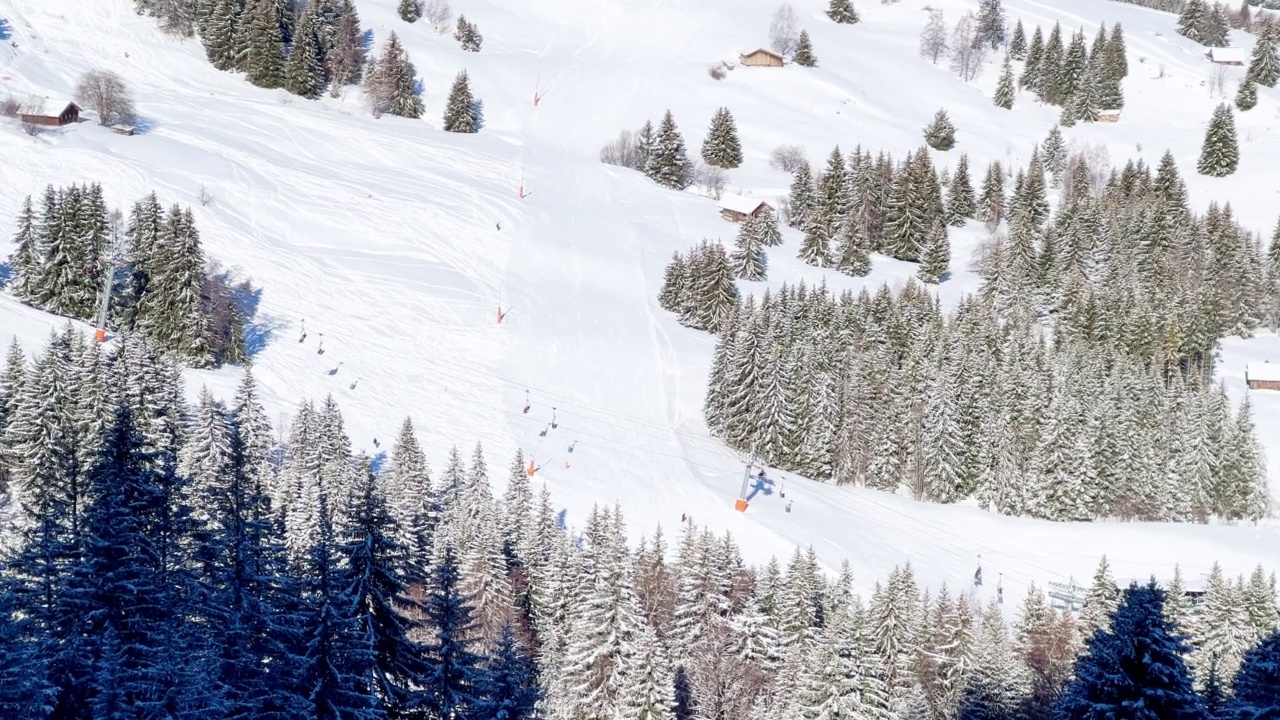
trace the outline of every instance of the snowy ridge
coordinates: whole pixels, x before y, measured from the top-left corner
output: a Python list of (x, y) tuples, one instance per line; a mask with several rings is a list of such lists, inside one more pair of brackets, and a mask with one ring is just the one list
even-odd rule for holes
[[(998, 157), (1022, 164), (1058, 116), (1021, 92), (1011, 113), (992, 106), (998, 58), (970, 85), (917, 56), (925, 0), (857, 4), (862, 24), (838, 27), (821, 16), (822, 2), (795, 3), (820, 60), (817, 69), (737, 67), (717, 83), (705, 68), (763, 44), (774, 2), (713, 0), (578, 0), (510, 9), (485, 0), (456, 4), (486, 37), (480, 54), (463, 53), (452, 39), (400, 21), (390, 0), (357, 0), (362, 20), (380, 41), (396, 30), (424, 81), (425, 121), (369, 117), (356, 94), (313, 102), (257, 87), (208, 65), (198, 42), (164, 37), (125, 0), (0, 2), (18, 47), (0, 49), (0, 93), (66, 98), (80, 72), (94, 66), (117, 70), (131, 85), (150, 130), (136, 137), (120, 137), (88, 123), (32, 139), (6, 123), (0, 131), (0, 254), (8, 255), (9, 224), (22, 198), (52, 184), (100, 181), (112, 206), (126, 206), (154, 188), (163, 203), (191, 203), (209, 256), (243, 269), (263, 291), (259, 319), (267, 340), (254, 368), (273, 419), (285, 420), (303, 397), (336, 396), (355, 446), (374, 452), (373, 437), (389, 442), (402, 417), (411, 415), (437, 467), (450, 446), (482, 442), (495, 463), (522, 447), (576, 525), (593, 503), (620, 503), (634, 534), (675, 526), (682, 514), (734, 534), (751, 562), (810, 543), (829, 567), (848, 557), (861, 591), (909, 559), (923, 583), (967, 587), (980, 553), (990, 595), (1001, 572), (1007, 595), (1020, 598), (1027, 582), (1085, 580), (1105, 552), (1117, 576), (1169, 576), (1176, 561), (1194, 578), (1218, 560), (1232, 576), (1280, 554), (1276, 528), (1097, 523), (1053, 524), (780, 476), (795, 506), (789, 515), (776, 496), (757, 496), (746, 515), (731, 509), (742, 477), (742, 458), (708, 437), (700, 415), (713, 338), (680, 326), (655, 303), (665, 261), (704, 238), (733, 238), (711, 199), (663, 190), (636, 173), (598, 163), (598, 147), (670, 108), (694, 153), (716, 107), (728, 106), (737, 120), (746, 162), (730, 174), (729, 192), (767, 199), (783, 195), (790, 178), (767, 166), (768, 151), (782, 143), (803, 144), (811, 161), (856, 144), (900, 156), (922, 144), (921, 129), (941, 106), (958, 127), (959, 148), (934, 159), (952, 165), (963, 150), (977, 168)], [(1099, 21), (1124, 23), (1131, 69), (1122, 121), (1064, 129), (1070, 141), (1102, 144), (1116, 163), (1141, 156), (1152, 166), (1171, 147), (1197, 207), (1229, 198), (1241, 223), (1264, 233), (1276, 222), (1273, 169), (1280, 155), (1276, 91), (1261, 88), (1258, 109), (1239, 115), (1241, 171), (1216, 181), (1193, 174), (1204, 127), (1217, 100), (1202, 86), (1210, 71), (1201, 48), (1174, 33), (1174, 16), (1104, 0), (1006, 1), (1010, 22), (1095, 31)], [(786, 230), (786, 245), (771, 252), (769, 286), (825, 280), (833, 290), (903, 283), (916, 266), (875, 255), (870, 277), (855, 279), (805, 266), (795, 256), (799, 236)], [(463, 68), (486, 107), (486, 126), (477, 136), (452, 135), (437, 130), (448, 83)], [(1220, 372), (1239, 399), (1246, 364), (1280, 359), (1280, 338), (1265, 335), (1252, 340), (1226, 339)], [(61, 321), (0, 298), (0, 343), (16, 335), (32, 353)], [(973, 223), (952, 233), (954, 277), (937, 290), (948, 307), (977, 286), (967, 260), (987, 232)], [(1266, 445), (1274, 495), (1280, 491), (1280, 393), (1253, 396), (1259, 437)], [(203, 384), (229, 396), (238, 372), (189, 372), (191, 395)], [(976, 2), (929, 0), (953, 22)], [(203, 184), (216, 198), (207, 208), (195, 201)], [(1230, 92), (1244, 68), (1227, 68)], [(1233, 32), (1233, 44), (1248, 48), (1251, 37)]]

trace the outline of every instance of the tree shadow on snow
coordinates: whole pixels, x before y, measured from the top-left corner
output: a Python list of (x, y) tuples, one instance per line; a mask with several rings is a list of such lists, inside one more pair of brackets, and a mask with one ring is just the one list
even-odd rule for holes
[(4, 18), (0, 18), (0, 40), (9, 40), (12, 36), (12, 25)]
[(418, 97), (422, 97), (424, 90), (424, 84), (422, 78), (417, 78), (414, 82), (412, 90), (414, 96)]
[(382, 471), (388, 459), (388, 454), (384, 451), (382, 451), (370, 458), (370, 468), (374, 474), (380, 474)]
[(140, 116), (134, 119), (131, 126), (135, 135), (139, 135), (148, 134), (154, 130), (157, 126), (154, 119)]
[(361, 36), (361, 44), (363, 49), (367, 52), (372, 50), (374, 42), (374, 33), (372, 29), (366, 29)]
[(251, 358), (257, 356), (275, 339), (279, 332), (289, 326), (288, 321), (281, 317), (265, 315), (246, 321), (244, 328), (244, 338), (246, 354)]
[(475, 119), (475, 127), (477, 131), (482, 130), (485, 124), (484, 111), (484, 101), (479, 99), (474, 99), (471, 104), (471, 108)]
[(10, 264), (6, 262), (0, 262), (0, 290), (3, 290), (8, 284), (12, 278), (13, 274), (12, 268)]

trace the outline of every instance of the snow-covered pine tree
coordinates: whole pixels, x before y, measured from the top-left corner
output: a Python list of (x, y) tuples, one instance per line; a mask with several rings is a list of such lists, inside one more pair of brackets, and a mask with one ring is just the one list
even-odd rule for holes
[(1213, 177), (1223, 177), (1234, 173), (1239, 163), (1239, 149), (1233, 114), (1230, 106), (1224, 102), (1216, 108), (1209, 124), (1197, 167), (1199, 173)]
[(407, 555), (408, 548), (398, 542), (395, 536), (395, 519), (389, 510), (378, 481), (366, 462), (363, 472), (362, 490), (351, 515), (351, 527), (342, 540), (349, 580), (345, 593), (354, 610), (352, 619), (357, 633), (376, 649), (372, 664), (361, 674), (372, 682), (371, 691), (390, 717), (418, 707), (423, 700), (420, 689), (430, 683), (433, 668), (426, 662), (426, 647), (411, 638), (416, 629), (416, 622), (410, 618), (418, 616), (423, 608), (410, 596), (409, 587), (405, 581), (411, 562)]
[(442, 126), (445, 131), (461, 133), (476, 133), (479, 129), (479, 122), (477, 102), (473, 97), (469, 85), (469, 79), (466, 70), (461, 70), (456, 77), (450, 91), (442, 118)]
[(1204, 32), (1208, 11), (1204, 0), (1188, 0), (1178, 18), (1177, 30), (1178, 34), (1203, 44), (1205, 39)]
[(247, 0), (237, 28), (237, 41), (238, 57), (235, 66), (245, 72), (248, 80), (255, 85), (265, 88), (277, 88), (283, 85), (286, 56), (285, 51), (285, 39), (282, 29), (280, 5), (276, 0)]
[(459, 15), (454, 35), (455, 40), (459, 42), (462, 49), (469, 52), (479, 52), (482, 46), (483, 38), (474, 24), (468, 21), (464, 15)]
[(541, 698), (541, 691), (537, 683), (533, 664), (516, 642), (511, 627), (505, 627), (495, 650), (488, 658), (484, 670), (476, 711), (476, 717), (510, 720), (533, 720)]
[(991, 227), (995, 226), (1005, 217), (1004, 172), (999, 161), (993, 161), (988, 167), (984, 177), (983, 185), (978, 202), (978, 217)]
[(857, 24), (860, 20), (851, 0), (830, 0), (829, 6), (826, 13), (829, 18), (835, 22), (841, 24)]
[(41, 233), (33, 208), (31, 196), (27, 195), (16, 219), (17, 229), (13, 238), (15, 249), (9, 258), (9, 264), (13, 277), (9, 284), (12, 292), (18, 299), (29, 301), (41, 295), (40, 288), (43, 278), (44, 263)]
[(1071, 40), (1053, 77), (1046, 79), (1045, 96), (1047, 101), (1067, 108), (1084, 82), (1088, 63), (1088, 52), (1083, 30), (1072, 34)]
[(919, 260), (926, 244), (927, 234), (932, 224), (928, 211), (923, 205), (925, 200), (920, 184), (913, 176), (913, 156), (909, 153), (903, 164), (895, 173), (886, 209), (885, 234), (885, 248), (888, 254), (898, 259), (914, 262)]
[(1009, 43), (1008, 54), (1013, 60), (1022, 61), (1026, 60), (1028, 49), (1027, 39), (1021, 18), (1018, 18)]
[(980, 44), (985, 44), (994, 50), (1005, 44), (1007, 40), (1007, 29), (1004, 10), (999, 0), (980, 0), (975, 33), (975, 41)]
[(1038, 25), (1034, 31), (1028, 48), (1022, 73), (1019, 77), (1019, 88), (1036, 90), (1039, 86), (1041, 76), (1040, 67), (1045, 50), (1044, 39), (1041, 29)]
[(978, 210), (971, 178), (967, 153), (962, 153), (948, 189), (948, 197), (946, 203), (945, 217), (948, 224), (959, 227), (964, 225), (966, 220), (974, 218)]
[(842, 223), (835, 251), (835, 267), (846, 274), (857, 277), (865, 277), (871, 270), (870, 254), (870, 243), (863, 233), (861, 226), (853, 217), (849, 217)]
[(707, 242), (704, 249), (703, 261), (700, 265), (698, 274), (695, 278), (694, 292), (698, 302), (696, 323), (698, 327), (713, 333), (720, 333), (727, 324), (739, 301), (739, 296), (734, 280), (732, 265), (722, 245)]
[(318, 98), (324, 92), (327, 82), (323, 63), (324, 51), (318, 32), (319, 19), (318, 14), (319, 4), (313, 1), (302, 13), (288, 59), (284, 66), (283, 87), (291, 93), (310, 99)]
[(171, 208), (157, 237), (148, 264), (149, 275), (145, 292), (140, 300), (138, 312), (138, 329), (149, 339), (162, 349), (198, 367), (208, 364), (213, 359), (208, 343), (208, 320), (204, 310), (202, 297), (205, 261), (191, 210), (176, 205)]
[(741, 225), (735, 241), (736, 248), (730, 255), (730, 259), (733, 264), (736, 276), (740, 279), (751, 281), (761, 281), (766, 279), (767, 273), (764, 256), (762, 249), (762, 231), (761, 222), (754, 217), (749, 217)]
[(691, 168), (683, 138), (677, 127), (672, 112), (666, 111), (655, 136), (644, 171), (652, 180), (665, 187), (681, 190), (688, 187), (692, 180)]
[(1253, 108), (1257, 105), (1257, 85), (1251, 76), (1246, 76), (1244, 80), (1239, 84), (1238, 90), (1234, 100), (1235, 107), (1242, 111), (1247, 111)]
[(817, 61), (810, 37), (806, 30), (801, 30), (792, 59), (798, 65), (805, 67), (816, 67)]
[(1005, 55), (1001, 72), (993, 97), (993, 101), (996, 106), (1005, 109), (1012, 109), (1014, 103), (1015, 93), (1014, 79), (1009, 54)]
[(1055, 704), (1055, 711), (1063, 717), (1086, 717), (1092, 714), (1125, 713), (1127, 708), (1143, 707), (1154, 717), (1195, 719), (1205, 717), (1201, 700), (1192, 687), (1191, 678), (1181, 656), (1187, 647), (1162, 615), (1164, 594), (1153, 582), (1145, 587), (1131, 586), (1125, 593), (1109, 632), (1099, 632), (1088, 640), (1087, 654), (1076, 663), (1075, 677)]
[(708, 165), (730, 169), (738, 167), (743, 159), (741, 146), (733, 118), (727, 107), (721, 107), (714, 113), (706, 138), (703, 142), (701, 153), (703, 159)]
[(415, 67), (409, 59), (396, 33), (392, 30), (377, 61), (365, 75), (365, 89), (375, 117), (387, 114), (410, 118), (421, 118), (423, 108)]
[(757, 224), (761, 247), (776, 247), (782, 245), (783, 241), (781, 233), (777, 214), (771, 210), (765, 210), (759, 217), (755, 218)]
[(1280, 713), (1280, 632), (1273, 632), (1245, 655), (1239, 671), (1233, 682), (1233, 695), (1228, 706), (1236, 718), (1266, 718)]
[(1108, 53), (1113, 80), (1118, 88), (1120, 80), (1128, 75), (1127, 55), (1122, 26), (1118, 21), (1112, 27), (1109, 40)]
[(950, 246), (948, 241), (946, 224), (940, 218), (936, 218), (926, 238), (926, 243), (921, 258), (921, 264), (916, 276), (923, 282), (931, 284), (939, 283), (948, 275), (950, 259)]
[(1257, 34), (1257, 40), (1251, 56), (1251, 60), (1246, 76), (1258, 84), (1273, 88), (1280, 77), (1280, 50), (1277, 46), (1280, 32), (1274, 25), (1269, 24), (1267, 28)]
[(1067, 147), (1059, 126), (1055, 125), (1050, 131), (1041, 145), (1041, 155), (1045, 170), (1049, 173), (1052, 180), (1053, 187), (1061, 187), (1063, 175), (1066, 169), (1067, 155)]
[(215, 68), (225, 71), (237, 69), (236, 42), (237, 29), (244, 9), (244, 0), (215, 0), (208, 5), (208, 15), (205, 19), (200, 35), (208, 59)]
[(814, 191), (814, 184), (811, 170), (807, 162), (803, 162), (794, 172), (787, 203), (788, 216), (787, 221), (790, 227), (803, 229), (807, 227), (816, 202)]
[(1274, 573), (1268, 576), (1260, 563), (1253, 571), (1245, 588), (1243, 599), (1250, 623), (1260, 640), (1280, 629), (1280, 608), (1277, 604), (1276, 582)]
[(1042, 101), (1052, 104), (1059, 104), (1057, 93), (1059, 85), (1059, 77), (1065, 57), (1065, 52), (1060, 23), (1056, 22), (1045, 40), (1043, 51), (1039, 59), (1036, 75), (1036, 84), (1032, 87)]
[(1219, 564), (1215, 563), (1208, 576), (1203, 597), (1195, 609), (1192, 638), (1195, 651), (1188, 659), (1202, 687), (1211, 665), (1215, 665), (1222, 677), (1234, 677), (1242, 661), (1244, 654), (1256, 640), (1256, 634), (1249, 621), (1248, 612), (1243, 602), (1243, 591), (1227, 578)]
[(426, 643), (426, 676), (419, 688), (424, 697), (418, 707), (435, 717), (469, 717), (483, 701), (481, 693), (484, 683), (483, 657), (473, 650), (474, 624), (472, 608), (462, 594), (457, 560), (451, 548), (446, 548), (435, 569), (424, 605), (423, 621), (431, 631), (431, 640)]
[(932, 121), (924, 130), (924, 137), (927, 144), (936, 150), (943, 151), (949, 150), (955, 146), (955, 127), (949, 118), (945, 110), (940, 109), (935, 115)]
[(417, 438), (411, 419), (405, 418), (391, 451), (389, 461), (380, 478), (388, 510), (394, 521), (393, 531), (398, 544), (405, 548), (406, 561), (401, 571), (410, 582), (425, 582), (426, 568), (432, 547), (432, 519), (438, 511), (431, 488), (430, 471), (424, 454)]
[(330, 83), (330, 95), (337, 97), (345, 86), (357, 84), (362, 80), (367, 57), (363, 32), (355, 5), (347, 1), (341, 8), (341, 14), (335, 29), (332, 52), (327, 52), (325, 57)]
[(413, 23), (422, 18), (423, 8), (421, 0), (400, 0), (397, 9), (397, 13), (402, 20), (408, 23)]

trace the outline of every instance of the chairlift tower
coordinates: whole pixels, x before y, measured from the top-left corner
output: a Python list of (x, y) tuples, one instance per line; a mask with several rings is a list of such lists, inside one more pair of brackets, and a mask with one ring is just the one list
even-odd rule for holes
[(756, 458), (757, 457), (754, 448), (744, 467), (744, 473), (741, 487), (738, 499), (735, 502), (735, 509), (740, 512), (745, 512), (749, 504), (748, 498), (750, 489), (750, 484), (751, 470)]
[(111, 293), (114, 283), (118, 252), (120, 244), (120, 228), (123, 221), (122, 214), (117, 210), (112, 218), (110, 243), (106, 249), (100, 305), (97, 313), (95, 335), (96, 342), (101, 343), (105, 342), (107, 318), (109, 313)]

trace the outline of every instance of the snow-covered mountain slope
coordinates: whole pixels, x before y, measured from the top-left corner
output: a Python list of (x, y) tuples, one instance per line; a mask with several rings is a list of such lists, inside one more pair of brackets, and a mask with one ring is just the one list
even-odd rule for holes
[[(757, 496), (746, 515), (732, 510), (743, 471), (741, 458), (708, 437), (699, 414), (713, 339), (680, 326), (655, 303), (664, 263), (704, 237), (731, 239), (735, 230), (706, 198), (661, 189), (636, 173), (598, 163), (599, 146), (670, 108), (695, 153), (714, 109), (729, 106), (739, 126), (747, 162), (731, 173), (730, 190), (772, 199), (783, 193), (790, 178), (768, 166), (767, 153), (779, 143), (802, 144), (817, 163), (836, 145), (904, 153), (922, 144), (921, 128), (944, 106), (959, 127), (959, 147), (938, 162), (968, 151), (976, 169), (997, 157), (1021, 163), (1054, 123), (1058, 112), (1021, 93), (1011, 113), (991, 104), (999, 60), (970, 85), (917, 57), (926, 0), (908, 0), (888, 6), (857, 1), (864, 22), (842, 27), (825, 19), (821, 0), (793, 3), (814, 41), (818, 68), (736, 68), (721, 82), (708, 77), (707, 65), (765, 44), (773, 0), (575, 0), (519, 4), (458, 0), (453, 8), (477, 24), (486, 41), (480, 54), (463, 53), (452, 39), (397, 19), (394, 0), (356, 0), (378, 46), (392, 29), (401, 36), (423, 80), (426, 119), (370, 118), (357, 95), (313, 102), (258, 88), (208, 65), (198, 42), (165, 37), (126, 0), (0, 0), (16, 46), (0, 45), (0, 95), (35, 92), (63, 102), (83, 69), (117, 70), (132, 86), (150, 131), (126, 138), (86, 123), (32, 139), (8, 124), (0, 132), (0, 230), (26, 196), (49, 184), (101, 181), (112, 204), (126, 206), (154, 188), (164, 203), (192, 204), (209, 255), (244, 269), (263, 290), (257, 331), (267, 335), (254, 367), (272, 411), (284, 421), (299, 400), (332, 393), (343, 407), (352, 442), (374, 454), (374, 437), (389, 441), (401, 418), (411, 415), (438, 465), (450, 445), (483, 441), (496, 477), (518, 446), (531, 455), (573, 524), (596, 502), (620, 503), (636, 533), (677, 526), (681, 514), (734, 534), (752, 562), (811, 543), (829, 566), (848, 558), (863, 589), (901, 562), (912, 561), (924, 582), (967, 585), (980, 554), (992, 593), (997, 572), (1013, 598), (1029, 583), (1086, 579), (1105, 552), (1118, 576), (1167, 575), (1178, 561), (1192, 578), (1219, 559), (1232, 574), (1280, 556), (1280, 532), (1274, 528), (1105, 523), (1053, 524), (785, 478), (791, 514), (777, 496)], [(1213, 180), (1195, 175), (1194, 162), (1213, 106), (1202, 48), (1174, 34), (1173, 16), (1101, 0), (1006, 0), (1009, 20), (1095, 32), (1098, 21), (1124, 23), (1131, 69), (1122, 121), (1067, 129), (1069, 140), (1104, 146), (1115, 163), (1141, 157), (1154, 164), (1167, 147), (1176, 155), (1197, 206), (1230, 199), (1241, 221), (1262, 232), (1275, 222), (1280, 129), (1276, 91), (1263, 88), (1258, 108), (1237, 117), (1243, 155), (1239, 173)], [(871, 277), (855, 279), (807, 267), (795, 259), (798, 235), (772, 253), (769, 285), (825, 279), (833, 289), (904, 282), (915, 266), (876, 256)], [(468, 69), (488, 123), (478, 136), (440, 132), (439, 112), (454, 74)], [(15, 334), (34, 352), (57, 321), (3, 298), (0, 302), (0, 343)], [(1222, 374), (1239, 397), (1247, 359), (1280, 358), (1280, 339), (1226, 340)], [(977, 287), (967, 260), (985, 231), (971, 226), (953, 233), (955, 277), (938, 289), (947, 305)], [(1280, 489), (1280, 395), (1254, 394), (1274, 488)], [(228, 371), (189, 373), (193, 394), (202, 382), (226, 392), (238, 378)], [(977, 2), (928, 0), (952, 22)], [(205, 208), (196, 201), (202, 185), (217, 199)], [(1228, 93), (1244, 69), (1228, 68)]]

